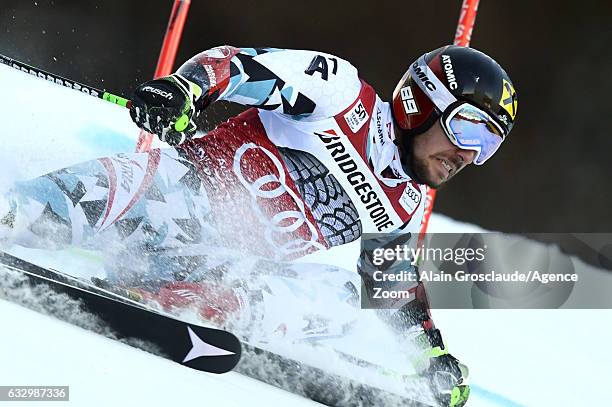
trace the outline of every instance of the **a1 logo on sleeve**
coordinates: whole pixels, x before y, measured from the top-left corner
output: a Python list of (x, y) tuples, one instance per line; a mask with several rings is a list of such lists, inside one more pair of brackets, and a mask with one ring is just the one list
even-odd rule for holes
[(405, 209), (408, 214), (412, 214), (418, 207), (421, 201), (422, 196), (421, 191), (409, 182), (408, 182), (404, 191), (399, 200), (401, 206)]
[(369, 120), (369, 115), (364, 106), (361, 100), (358, 100), (357, 104), (343, 116), (347, 124), (353, 133), (355, 133)]

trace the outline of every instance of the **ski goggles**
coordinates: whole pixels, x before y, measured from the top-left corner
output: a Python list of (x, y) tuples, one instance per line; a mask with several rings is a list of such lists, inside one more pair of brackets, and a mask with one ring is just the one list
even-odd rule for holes
[(440, 120), (442, 127), (450, 141), (456, 146), (462, 149), (475, 151), (476, 153), (473, 163), (477, 165), (481, 165), (487, 160), (493, 156), (504, 140), (504, 132), (500, 126), (484, 111), (468, 103), (464, 102), (455, 107), (448, 107), (441, 117)]
[(413, 80), (428, 97), (442, 115), (440, 119), (441, 125), (450, 141), (456, 146), (463, 149), (475, 151), (476, 153), (474, 164), (481, 165), (495, 153), (503, 141), (506, 135), (501, 127), (487, 112), (469, 103), (459, 101), (447, 88), (433, 72), (426, 63), (423, 55), (410, 68), (411, 76)]

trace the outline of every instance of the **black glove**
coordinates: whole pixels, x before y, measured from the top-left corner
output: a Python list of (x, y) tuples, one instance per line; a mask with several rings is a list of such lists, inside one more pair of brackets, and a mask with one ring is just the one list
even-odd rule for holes
[(141, 128), (158, 136), (160, 140), (174, 146), (178, 145), (194, 136), (196, 129), (194, 119), (196, 115), (195, 102), (202, 93), (201, 88), (177, 73), (169, 76), (145, 82), (137, 87), (133, 95), (130, 113), (133, 121)]

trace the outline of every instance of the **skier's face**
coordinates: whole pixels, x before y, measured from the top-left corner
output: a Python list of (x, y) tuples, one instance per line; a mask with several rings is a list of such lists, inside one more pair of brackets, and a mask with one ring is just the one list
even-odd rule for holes
[(449, 180), (474, 160), (476, 153), (475, 151), (461, 149), (452, 144), (444, 132), (439, 121), (436, 121), (427, 131), (415, 137), (412, 146), (411, 169), (419, 181), (433, 188), (437, 188)]

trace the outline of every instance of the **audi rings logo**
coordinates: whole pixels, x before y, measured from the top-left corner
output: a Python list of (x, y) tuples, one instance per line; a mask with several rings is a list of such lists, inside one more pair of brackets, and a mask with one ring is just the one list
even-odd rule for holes
[[(316, 226), (306, 218), (304, 204), (300, 197), (286, 184), (286, 177), (283, 165), (277, 157), (267, 149), (254, 143), (246, 143), (237, 149), (234, 158), (233, 169), (240, 182), (250, 192), (252, 207), (259, 220), (266, 227), (265, 234), (266, 241), (279, 250), (277, 257), (281, 258), (288, 254), (307, 250), (311, 248), (325, 249), (324, 245), (318, 242), (318, 234)], [(260, 150), (267, 156), (274, 165), (278, 174), (270, 173), (261, 176), (253, 181), (248, 181), (242, 171), (241, 160), (248, 150)], [(256, 199), (273, 199), (280, 198), (283, 194), (288, 194), (299, 210), (288, 210), (280, 211), (270, 218), (262, 209)], [(308, 240), (301, 238), (290, 240), (283, 239), (281, 245), (274, 238), (275, 234), (288, 235), (294, 232), (305, 224), (311, 236)], [(264, 186), (279, 184), (275, 188), (269, 189)]]

